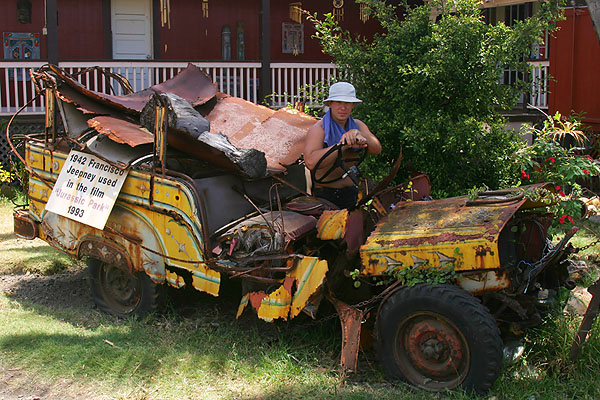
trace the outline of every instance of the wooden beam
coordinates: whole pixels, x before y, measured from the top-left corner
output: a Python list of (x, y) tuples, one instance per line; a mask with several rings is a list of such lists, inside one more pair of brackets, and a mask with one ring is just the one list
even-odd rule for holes
[(160, 35), (161, 30), (160, 7), (160, 0), (152, 0), (152, 27), (153, 55), (153, 59), (157, 60), (161, 59), (164, 51), (163, 47), (161, 46)]
[(271, 62), (270, 53), (270, 0), (261, 0), (261, 5), (259, 15), (259, 24), (260, 28), (259, 43), (261, 63), (261, 68), (259, 77), (260, 81), (259, 90), (259, 103), (263, 103), (264, 99), (271, 94), (271, 81), (270, 66)]
[(111, 6), (111, 0), (102, 0), (102, 24), (104, 48), (104, 55), (105, 59), (110, 60), (113, 58), (112, 49), (112, 43)]
[(46, 38), (48, 63), (56, 65), (58, 64), (58, 42), (57, 31), (58, 17), (57, 0), (46, 0), (46, 24), (47, 34)]

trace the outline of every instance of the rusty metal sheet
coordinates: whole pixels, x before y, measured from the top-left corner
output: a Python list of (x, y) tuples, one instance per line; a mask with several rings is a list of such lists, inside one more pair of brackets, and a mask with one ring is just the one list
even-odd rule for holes
[[(120, 96), (110, 95), (90, 90), (82, 85), (56, 66), (50, 65), (50, 69), (65, 83), (78, 92), (89, 98), (115, 109), (131, 114), (139, 114), (150, 98), (157, 92), (166, 92), (175, 94), (185, 99), (195, 106), (204, 104), (215, 96), (217, 91), (211, 81), (201, 69), (192, 64), (188, 64), (188, 67), (172, 78), (160, 84), (151, 86), (150, 88), (125, 96)], [(83, 106), (79, 98), (81, 106), (91, 111), (95, 107)], [(62, 92), (62, 95), (69, 98), (67, 92)], [(71, 101), (78, 103), (75, 99)]]
[(211, 123), (211, 133), (221, 132), (228, 136), (234, 145), (241, 148), (253, 148), (264, 152), (267, 160), (267, 168), (274, 170), (283, 170), (282, 164), (292, 164), (300, 157), (304, 149), (304, 141), (309, 128), (316, 122), (315, 118), (293, 109), (284, 108), (277, 111), (237, 98), (229, 97), (221, 97), (214, 108), (206, 117)]
[(210, 132), (215, 133), (222, 132), (228, 136), (233, 144), (237, 145), (237, 141), (250, 133), (256, 126), (261, 124), (267, 119), (275, 113), (276, 111), (261, 105), (257, 105), (241, 98), (224, 95), (219, 93), (216, 103), (212, 109), (205, 117), (210, 123)]
[(257, 312), (259, 318), (269, 322), (280, 318), (284, 320), (296, 317), (309, 303), (314, 294), (321, 290), (328, 269), (328, 265), (327, 261), (312, 257), (305, 257), (296, 259), (294, 268), (288, 272), (278, 288), (268, 295), (264, 291), (250, 292), (243, 296), (239, 305), (237, 315), (239, 317), (248, 304)]
[(90, 98), (74, 89), (74, 88), (66, 84), (59, 84), (56, 93), (57, 97), (64, 102), (72, 104), (84, 114), (101, 115), (109, 115), (115, 112), (111, 108)]
[(364, 311), (349, 305), (332, 297), (328, 297), (329, 301), (334, 305), (339, 316), (342, 329), (342, 347), (340, 365), (345, 372), (357, 372), (358, 355), (360, 346), (361, 327), (364, 315)]
[(146, 129), (139, 126), (139, 125), (122, 119), (109, 116), (99, 116), (88, 120), (88, 126), (95, 129), (98, 132), (107, 136), (115, 142), (120, 143), (127, 144), (132, 147), (144, 144), (150, 144), (154, 142), (154, 135)]

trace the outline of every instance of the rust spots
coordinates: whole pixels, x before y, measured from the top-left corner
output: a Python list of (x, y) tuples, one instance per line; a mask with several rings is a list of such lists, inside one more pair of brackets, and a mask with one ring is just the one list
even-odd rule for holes
[(475, 251), (475, 255), (479, 257), (483, 257), (487, 255), (486, 254), (494, 255), (494, 253), (490, 247), (489, 246), (479, 245), (474, 247)]
[(481, 234), (470, 234), (462, 235), (454, 233), (445, 232), (435, 236), (406, 238), (391, 240), (377, 240), (374, 242), (383, 247), (390, 246), (394, 247), (403, 246), (415, 246), (427, 244), (432, 245), (448, 242), (456, 242), (476, 240), (481, 239), (483, 235)]
[(290, 293), (294, 293), (293, 288), (294, 285), (296, 281), (296, 278), (293, 276), (286, 276), (285, 280), (284, 278), (283, 287)]
[(153, 134), (136, 124), (129, 122), (125, 120), (109, 116), (100, 116), (88, 120), (88, 125), (93, 128), (98, 132), (107, 136), (112, 140), (118, 143), (122, 143), (130, 145), (132, 147), (143, 144), (148, 144), (153, 143), (154, 139)]
[(253, 292), (249, 293), (249, 300), (251, 304), (254, 309), (258, 309), (260, 306), (262, 301), (267, 295), (264, 291), (260, 291), (258, 292)]

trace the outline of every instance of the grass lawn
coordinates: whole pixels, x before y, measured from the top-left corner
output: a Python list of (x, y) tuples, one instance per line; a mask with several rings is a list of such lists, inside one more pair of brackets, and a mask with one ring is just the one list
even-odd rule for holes
[[(458, 392), (433, 394), (386, 381), (372, 350), (361, 351), (358, 375), (343, 377), (338, 368), (341, 334), (337, 319), (318, 324), (308, 324), (308, 318), (267, 325), (248, 312), (237, 321), (234, 317), (238, 300), (236, 293), (218, 299), (195, 292), (174, 294), (167, 302), (165, 313), (138, 320), (120, 320), (98, 312), (84, 293), (86, 279), (82, 264), (70, 260), (40, 240), (28, 241), (12, 237), (12, 204), (4, 199), (0, 203), (0, 282), (4, 287), (0, 296), (0, 398), (13, 399), (37, 396), (45, 400), (64, 399), (399, 399), (464, 399), (472, 397)], [(485, 399), (600, 399), (600, 339), (596, 322), (587, 343), (574, 365), (567, 360), (570, 347), (581, 318), (558, 313), (527, 333), (524, 356), (506, 368)], [(583, 228), (576, 236), (575, 245), (581, 247), (594, 241), (594, 235)], [(600, 245), (596, 245), (578, 256), (584, 259), (597, 259)], [(597, 231), (599, 225), (588, 224)], [(591, 283), (594, 276), (585, 278)]]

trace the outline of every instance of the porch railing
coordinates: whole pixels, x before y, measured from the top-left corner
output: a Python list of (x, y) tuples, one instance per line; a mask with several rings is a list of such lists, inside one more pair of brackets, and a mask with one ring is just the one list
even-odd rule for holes
[[(187, 66), (188, 62), (124, 61), (110, 61), (92, 62), (62, 62), (58, 65), (69, 73), (77, 75), (77, 80), (89, 89), (109, 94), (122, 94), (120, 87), (116, 82), (100, 78), (98, 72), (92, 69), (81, 74), (86, 68), (99, 66), (126, 77), (136, 92), (169, 79)], [(318, 95), (320, 86), (329, 86), (338, 76), (339, 72), (334, 64), (324, 63), (271, 63), (272, 95), (266, 99), (268, 105), (278, 107), (301, 102), (308, 104), (320, 104), (321, 100)], [(219, 91), (257, 103), (258, 99), (259, 75), (261, 64), (257, 62), (192, 62), (207, 73), (216, 84)], [(29, 61), (21, 62), (5, 61), (0, 63), (0, 115), (11, 115), (35, 97), (35, 88), (29, 74), (29, 70), (41, 67), (45, 62)], [(528, 103), (543, 109), (548, 107), (547, 91), (548, 73), (548, 61), (542, 62), (532, 62), (533, 69), (532, 89)], [(27, 105), (24, 112), (28, 114), (42, 114), (45, 106), (40, 98)], [(510, 73), (504, 79), (510, 81)]]

